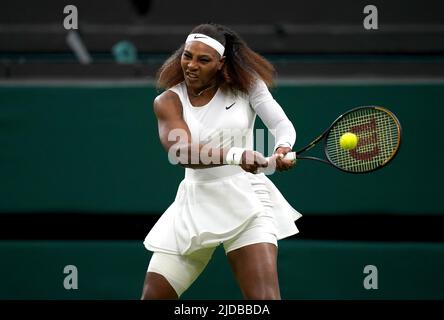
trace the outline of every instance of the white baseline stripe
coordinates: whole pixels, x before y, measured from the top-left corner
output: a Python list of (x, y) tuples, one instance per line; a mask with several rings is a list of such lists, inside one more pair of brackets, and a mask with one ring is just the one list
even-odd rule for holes
[(441, 78), (437, 77), (411, 77), (406, 76), (402, 77), (330, 77), (319, 77), (283, 78), (279, 78), (276, 83), (281, 86), (304, 85), (342, 85), (346, 86), (363, 85), (398, 85), (421, 84), (444, 84), (444, 77)]
[(34, 86), (39, 86), (68, 87), (72, 86), (77, 87), (147, 87), (145, 86), (154, 87), (155, 85), (155, 79), (22, 79), (20, 80), (0, 80), (0, 87)]
[[(363, 85), (399, 85), (422, 84), (444, 84), (444, 78), (433, 77), (429, 78), (425, 78), (394, 77), (390, 78), (384, 77), (342, 77), (338, 78), (334, 77), (330, 78), (320, 77), (294, 77), (290, 78), (281, 78), (277, 79), (276, 84), (280, 86), (307, 85), (342, 85), (346, 86)], [(125, 87), (129, 86), (134, 87), (155, 86), (155, 80), (151, 78), (146, 79), (28, 79), (0, 80), (0, 87), (35, 86), (45, 86), (64, 87), (68, 86), (85, 87)]]

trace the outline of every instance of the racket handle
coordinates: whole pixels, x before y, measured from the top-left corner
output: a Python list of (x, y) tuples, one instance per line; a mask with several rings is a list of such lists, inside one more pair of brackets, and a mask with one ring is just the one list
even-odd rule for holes
[[(294, 160), (292, 161), (296, 160), (296, 152), (290, 152), (286, 154), (283, 159), (288, 160)], [(267, 161), (268, 160), (272, 157), (266, 157)]]
[(290, 160), (294, 160), (292, 161), (296, 160), (296, 152), (290, 152), (286, 154), (283, 159)]
[[(273, 174), (275, 172), (275, 168), (258, 168), (257, 172), (260, 173), (264, 173), (267, 175)], [(290, 152), (286, 154), (283, 159), (295, 161), (296, 159), (296, 152)], [(272, 157), (268, 157), (266, 159), (268, 160)]]

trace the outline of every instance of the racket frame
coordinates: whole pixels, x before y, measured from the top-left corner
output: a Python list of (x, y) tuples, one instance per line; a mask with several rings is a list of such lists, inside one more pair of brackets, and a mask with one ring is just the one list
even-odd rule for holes
[[(362, 106), (351, 109), (342, 114), (335, 120), (331, 124), (325, 131), (311, 142), (304, 147), (296, 151), (296, 158), (299, 159), (313, 160), (325, 163), (330, 165), (344, 172), (356, 174), (363, 174), (372, 172), (382, 168), (388, 164), (395, 156), (398, 153), (401, 143), (402, 128), (400, 123), (396, 116), (390, 111), (387, 108), (379, 106)], [(334, 125), (340, 120), (347, 115), (358, 110), (363, 109), (367, 109), (369, 108), (376, 109), (388, 114), (397, 125), (398, 136), (397, 147), (393, 151), (391, 155), (380, 165), (370, 170), (365, 171), (361, 172), (351, 171), (345, 169), (338, 166), (331, 160), (327, 151), (327, 142), (329, 134)], [(324, 146), (323, 148), (326, 159), (323, 159), (311, 156), (299, 156), (299, 154), (309, 150), (313, 148), (319, 142), (323, 139)]]

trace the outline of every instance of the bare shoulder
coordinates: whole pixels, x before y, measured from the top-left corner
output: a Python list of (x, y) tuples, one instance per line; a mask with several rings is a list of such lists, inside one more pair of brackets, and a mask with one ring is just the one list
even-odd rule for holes
[(159, 95), (155, 98), (153, 104), (153, 108), (155, 113), (158, 118), (172, 117), (182, 115), (182, 105), (180, 100), (177, 94), (169, 90), (167, 90)]

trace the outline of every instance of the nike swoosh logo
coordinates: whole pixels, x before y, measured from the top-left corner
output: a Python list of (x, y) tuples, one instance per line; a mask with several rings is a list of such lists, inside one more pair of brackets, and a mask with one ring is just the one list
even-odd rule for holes
[(194, 39), (204, 38), (208, 38), (207, 37), (199, 36), (194, 36)]
[(231, 106), (226, 107), (226, 110), (230, 109), (236, 102), (235, 102), (230, 105)]

